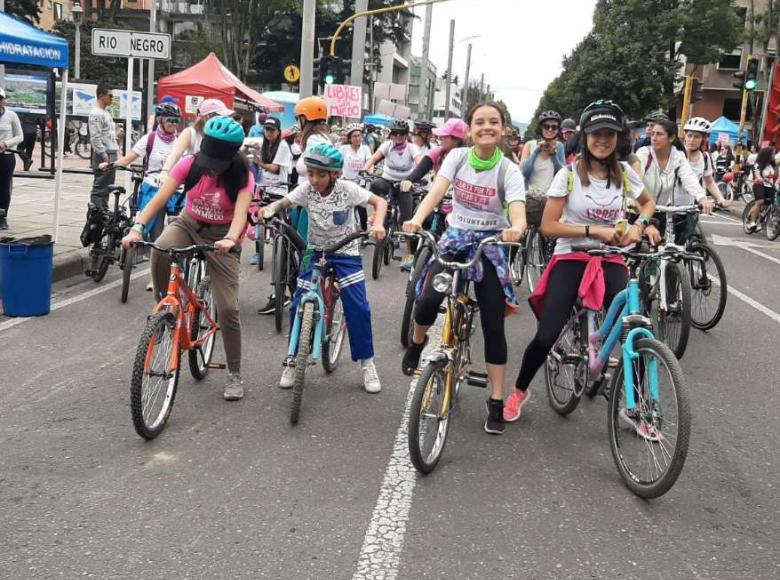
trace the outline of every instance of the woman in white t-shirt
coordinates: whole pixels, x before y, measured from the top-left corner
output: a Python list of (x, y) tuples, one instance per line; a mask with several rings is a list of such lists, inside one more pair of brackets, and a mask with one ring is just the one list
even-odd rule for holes
[[(571, 168), (565, 167), (558, 171), (549, 189), (541, 226), (544, 235), (557, 240), (554, 256), (533, 292), (530, 301), (538, 320), (537, 332), (525, 351), (515, 390), (505, 404), (504, 419), (512, 423), (520, 417), (522, 407), (528, 399), (531, 382), (560, 334), (579, 296), (587, 296), (592, 289), (588, 282), (597, 279), (604, 281), (603, 304), (587, 304), (596, 309), (607, 308), (615, 296), (626, 287), (628, 280), (627, 270), (621, 257), (594, 259), (586, 253), (573, 251), (573, 245), (591, 238), (607, 244), (625, 246), (639, 241), (655, 210), (655, 204), (639, 177), (628, 164), (619, 161), (618, 140), (623, 137), (623, 110), (611, 101), (597, 101), (586, 108), (580, 120), (581, 131), (585, 140), (583, 151)], [(634, 225), (622, 234), (615, 226), (623, 217), (627, 198), (633, 199), (641, 214)], [(584, 276), (593, 268), (599, 268), (595, 276)]]
[[(728, 207), (732, 202), (724, 199), (714, 178), (715, 171), (714, 164), (707, 150), (707, 141), (710, 133), (711, 123), (702, 117), (695, 117), (688, 120), (684, 127), (685, 135), (684, 140), (685, 152), (692, 170), (705, 190), (713, 196), (721, 206)], [(694, 204), (694, 198), (686, 193), (678, 181), (675, 196), (676, 202), (682, 204)]]
[[(342, 178), (349, 181), (357, 182), (360, 172), (372, 155), (370, 148), (363, 143), (363, 130), (362, 125), (356, 123), (346, 126), (346, 132), (347, 144), (341, 146), (340, 151), (344, 158), (344, 162)], [(364, 232), (367, 228), (367, 211), (365, 207), (357, 205), (356, 210), (359, 217), (361, 228)]]
[[(482, 239), (501, 232), (504, 241), (517, 242), (524, 236), (526, 230), (524, 181), (519, 168), (504, 157), (500, 147), (506, 122), (503, 110), (496, 103), (479, 103), (466, 116), (474, 147), (455, 149), (448, 154), (437, 175), (431, 190), (422, 201), (413, 218), (402, 226), (405, 232), (418, 232), (428, 216), (441, 201), (449, 188), (453, 186), (453, 207), (448, 219), (448, 226), (438, 244), (439, 254), (458, 254), (458, 260), (470, 259)], [(484, 428), (489, 434), (503, 433), (503, 395), (507, 348), (504, 324), (507, 307), (511, 312), (518, 308), (504, 253), (498, 246), (485, 246), (481, 261), (463, 274), (474, 281), (474, 290), (479, 302), (481, 324), (484, 338), (486, 367), (492, 389), (488, 403), (488, 416)], [(402, 371), (410, 375), (418, 366), (421, 353), (427, 341), (427, 331), (436, 320), (444, 294), (435, 291), (431, 285), (432, 278), (444, 268), (437, 262), (431, 262), (427, 273), (422, 276), (423, 286), (415, 307), (413, 337), (403, 359)]]

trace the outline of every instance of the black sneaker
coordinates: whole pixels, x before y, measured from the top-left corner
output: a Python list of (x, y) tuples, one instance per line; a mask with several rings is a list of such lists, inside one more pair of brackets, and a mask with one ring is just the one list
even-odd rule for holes
[(259, 309), (258, 309), (257, 313), (261, 315), (268, 315), (274, 313), (275, 309), (275, 296), (272, 294), (269, 298), (267, 304)]
[(24, 171), (27, 172), (29, 171), (34, 161), (30, 158), (25, 158), (23, 162), (24, 167)]
[(4, 217), (0, 217), (0, 230), (8, 230), (9, 226), (6, 218)]
[(488, 415), (485, 422), (484, 427), (485, 432), (496, 435), (504, 434), (505, 424), (503, 417), (503, 408), (504, 404), (503, 400), (496, 400), (489, 398), (486, 403)]
[(425, 341), (421, 344), (417, 344), (412, 341), (406, 351), (402, 361), (402, 371), (406, 376), (411, 376), (418, 367), (420, 362), (421, 354), (428, 342), (428, 337), (426, 336)]

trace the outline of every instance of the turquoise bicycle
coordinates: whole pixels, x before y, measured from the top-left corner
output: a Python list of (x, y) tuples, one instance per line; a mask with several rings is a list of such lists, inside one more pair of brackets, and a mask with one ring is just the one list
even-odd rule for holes
[(327, 265), (326, 256), (332, 254), (354, 241), (368, 236), (368, 232), (357, 232), (347, 236), (332, 246), (316, 251), (311, 258), (314, 262), (309, 289), (300, 299), (290, 335), (288, 354), (284, 364), (295, 368), (290, 422), (296, 425), (299, 419), (307, 367), (321, 360), (325, 373), (332, 373), (336, 369), (347, 334), (346, 321), (340, 296), (335, 270)]
[[(640, 295), (640, 283), (634, 268), (626, 289), (617, 294), (599, 326), (599, 314), (578, 304), (549, 354), (545, 366), (545, 378), (549, 402), (556, 412), (564, 416), (570, 414), (578, 405), (583, 393), (591, 397), (600, 392), (609, 400), (607, 423), (613, 459), (626, 486), (635, 494), (644, 498), (660, 497), (674, 485), (685, 463), (689, 444), (691, 422), (690, 405), (684, 375), (678, 360), (668, 346), (654, 336), (651, 320), (643, 314)], [(574, 251), (585, 251), (594, 256), (619, 255), (641, 261), (658, 257), (658, 252), (640, 253), (617, 247), (585, 245)], [(621, 358), (610, 381), (610, 355), (619, 343)]]

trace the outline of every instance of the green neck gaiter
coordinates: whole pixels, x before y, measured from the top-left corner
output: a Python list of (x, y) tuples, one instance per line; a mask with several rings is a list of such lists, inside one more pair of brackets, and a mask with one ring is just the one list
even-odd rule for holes
[(485, 160), (478, 157), (474, 147), (469, 148), (468, 160), (471, 167), (477, 171), (488, 171), (492, 169), (501, 162), (504, 156), (500, 148), (496, 148), (493, 155), (489, 159)]

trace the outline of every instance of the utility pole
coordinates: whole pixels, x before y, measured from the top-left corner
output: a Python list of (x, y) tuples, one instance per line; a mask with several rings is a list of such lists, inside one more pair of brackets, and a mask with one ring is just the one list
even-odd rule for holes
[[(363, 88), (363, 79), (365, 56), (365, 51), (367, 24), (367, 19), (361, 18), (356, 21), (353, 30), (352, 62), (351, 62), (350, 85)], [(356, 0), (355, 11), (360, 12), (366, 11), (368, 7), (368, 0)]]
[[(433, 5), (427, 3), (425, 13), (425, 23), (423, 41), (423, 49), (418, 99), (423, 116), (432, 117), (429, 111), (429, 91), (428, 86), (430, 82), (428, 67), (430, 46), (431, 29), (432, 25)], [(422, 106), (423, 98), (423, 94), (425, 97), (425, 107)]]
[(472, 51), (472, 44), (469, 42), (467, 50), (467, 58), (463, 93), (461, 97), (461, 106), (463, 115), (465, 115), (466, 110), (468, 106), (468, 100), (469, 80), (470, 70)]
[(303, 15), (301, 46), (301, 55), (300, 59), (301, 69), (301, 74), (299, 88), (300, 98), (304, 98), (312, 96), (313, 92), (313, 56), (315, 37), (316, 0), (304, 0), (302, 17)]
[(478, 100), (482, 100), (483, 99), (484, 89), (484, 73), (482, 73), (481, 76), (479, 94)]
[[(155, 70), (155, 61), (152, 59), (148, 59), (147, 99), (146, 100), (146, 104), (147, 118), (153, 114), (154, 108), (154, 92)], [(153, 33), (157, 32), (157, 0), (151, 0), (150, 17), (149, 31)], [(145, 125), (145, 121), (141, 124)]]
[[(4, 65), (0, 64), (0, 86), (4, 86), (5, 82), (4, 73), (5, 75), (5, 69)], [(0, 12), (5, 12), (5, 0), (0, 0)]]
[(448, 58), (448, 64), (446, 74), (445, 105), (445, 121), (450, 118), (450, 102), (452, 78), (452, 66), (454, 47), (455, 20), (451, 18), (450, 23), (449, 45)]

